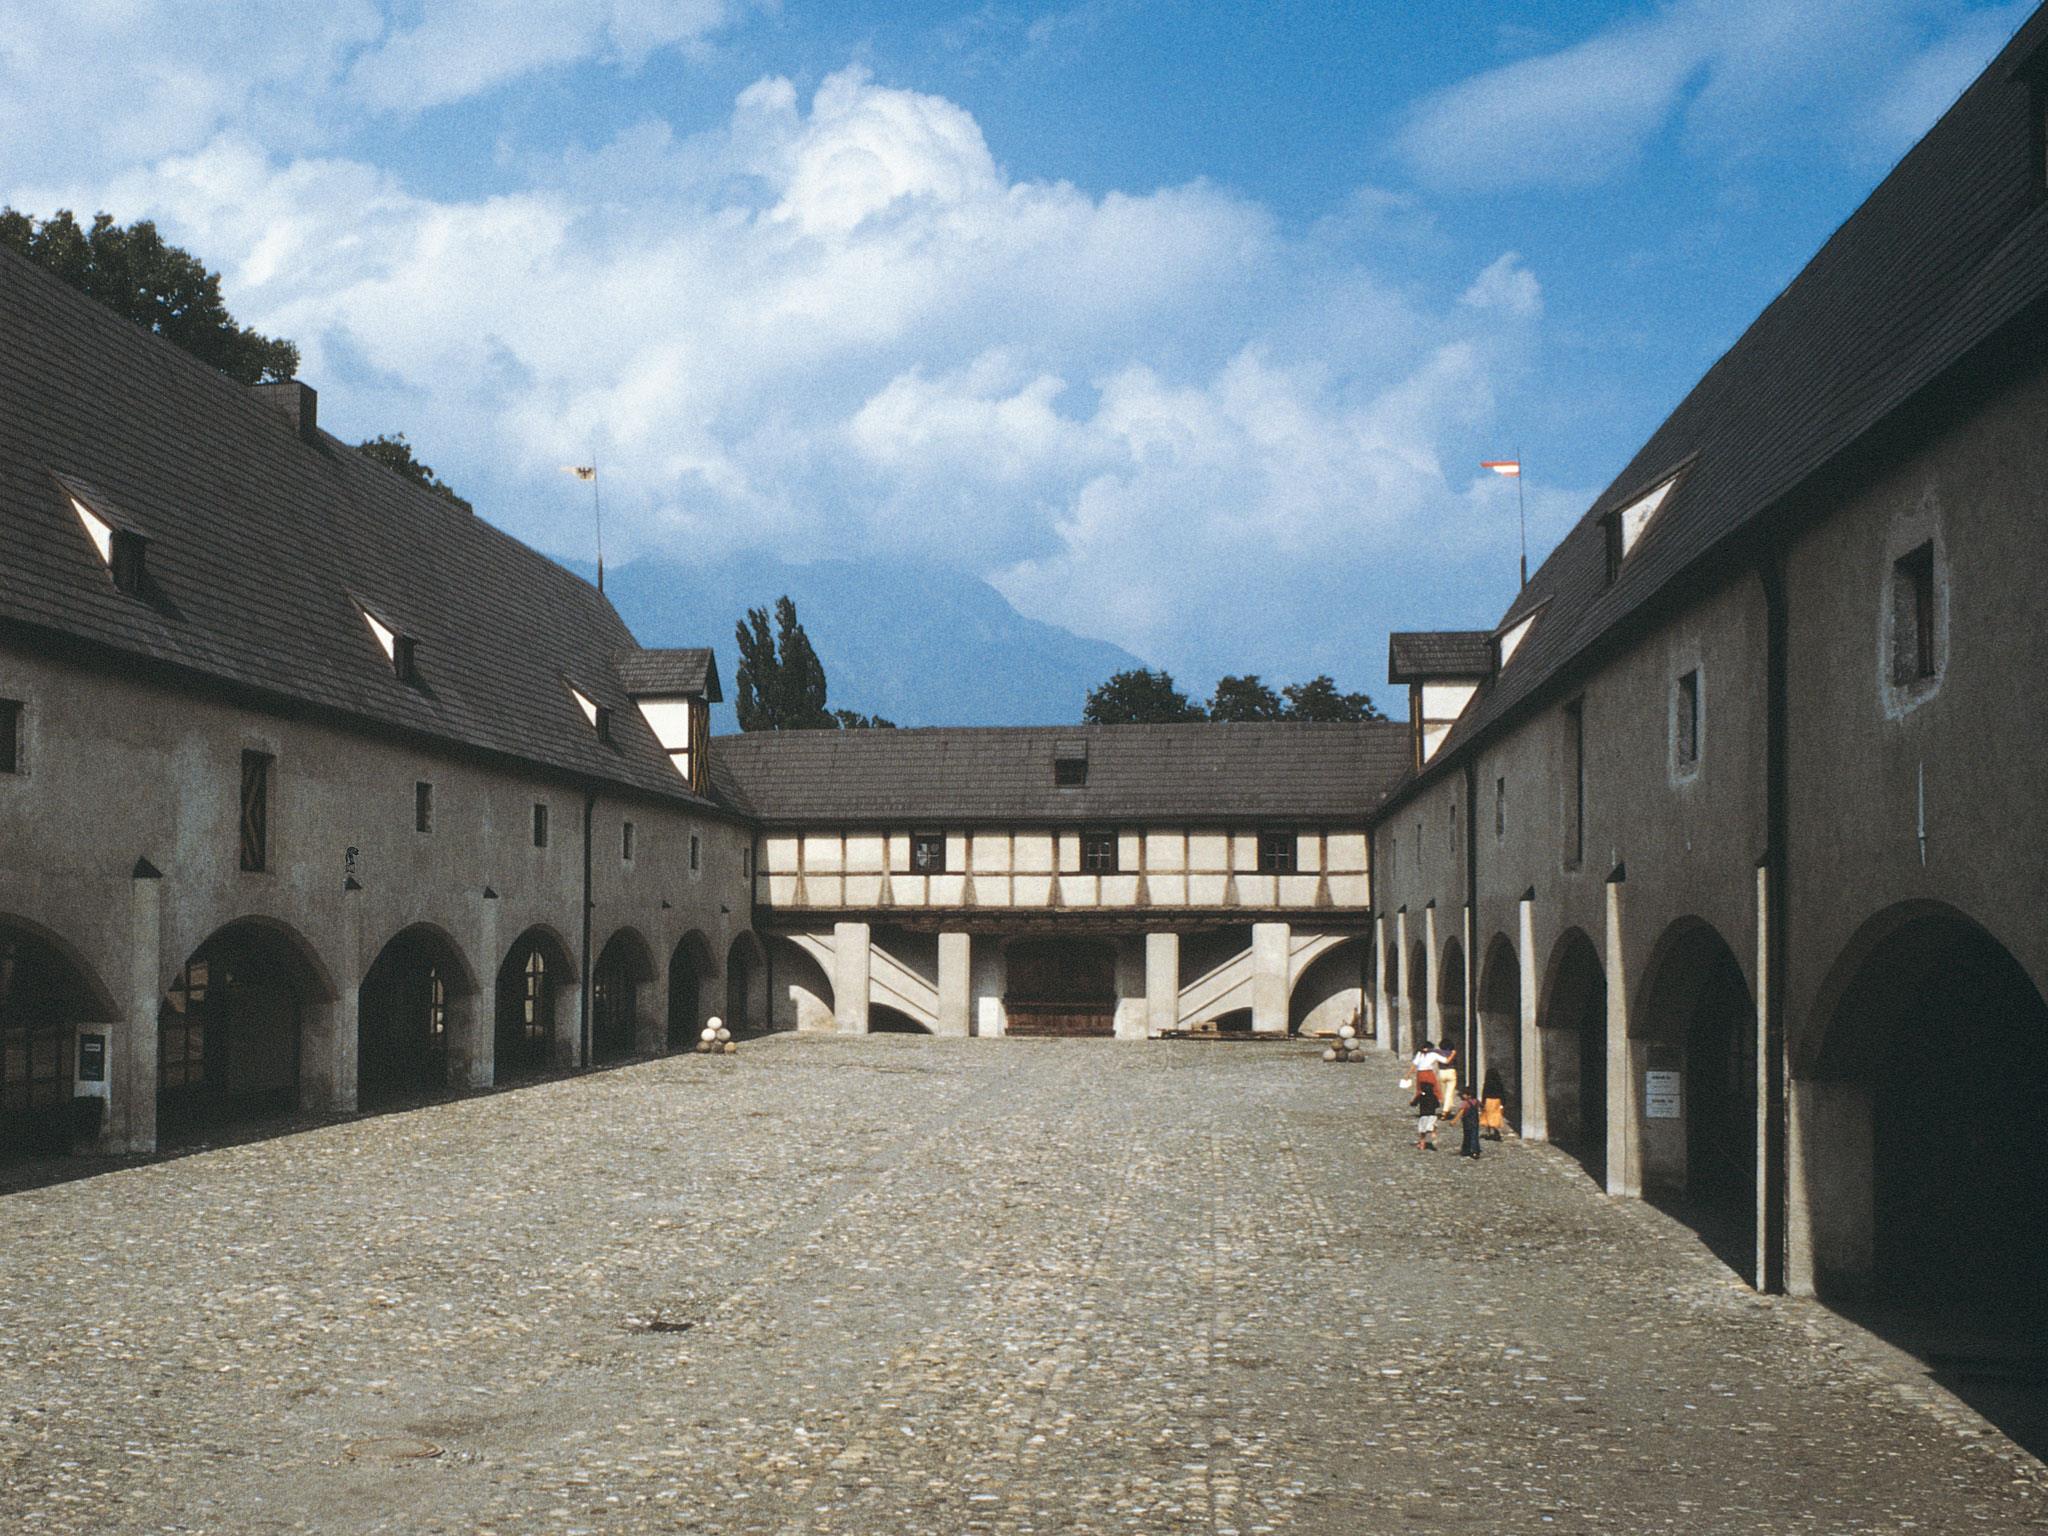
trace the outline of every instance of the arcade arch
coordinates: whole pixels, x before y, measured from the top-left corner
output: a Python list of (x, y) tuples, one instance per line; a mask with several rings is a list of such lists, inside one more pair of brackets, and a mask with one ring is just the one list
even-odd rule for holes
[(628, 927), (617, 930), (601, 949), (592, 970), (591, 1029), (591, 1063), (595, 1065), (629, 1059), (642, 1049), (645, 996), (656, 974), (648, 944), (636, 929)]
[(706, 1013), (703, 1002), (705, 981), (715, 973), (715, 963), (708, 940), (702, 932), (691, 929), (677, 944), (671, 954), (668, 971), (666, 1034), (667, 1048), (672, 1051), (687, 1049), (697, 1043)]
[(559, 1063), (563, 1024), (571, 1013), (564, 1005), (577, 985), (574, 961), (566, 942), (551, 928), (538, 924), (521, 935), (509, 949), (496, 978), (494, 1038), (494, 1079), (500, 1083), (545, 1072)]
[(72, 1135), (76, 1025), (114, 1019), (118, 1013), (110, 994), (69, 946), (49, 931), (20, 919), (0, 916), (0, 1155), (62, 1152)]
[(1538, 1020), (1542, 1038), (1543, 1086), (1549, 1140), (1577, 1158), (1597, 1180), (1606, 1181), (1607, 1103), (1606, 976), (1596, 948), (1583, 931), (1573, 927), (1561, 935), (1553, 949)]
[(358, 1105), (372, 1109), (455, 1086), (451, 1067), (454, 1046), (468, 1037), (477, 985), (461, 950), (444, 930), (430, 924), (416, 924), (400, 932), (386, 944), (364, 977), (358, 993)]
[(332, 995), (323, 970), (304, 938), (283, 924), (251, 917), (216, 929), (183, 963), (160, 1001), (157, 1025), (157, 1127), (160, 1140), (227, 1123), (294, 1111), (301, 1106), (302, 1064), (311, 1052), (316, 1012)]
[(1482, 1091), (1497, 1078), (1508, 1122), (1521, 1131), (1521, 997), (1519, 957), (1505, 934), (1496, 934), (1487, 947), (1481, 971), (1477, 1000)]
[(752, 931), (743, 931), (735, 936), (727, 950), (724, 1023), (734, 1032), (773, 1027), (768, 1012), (766, 957), (759, 940)]
[(1446, 941), (1437, 977), (1436, 988), (1440, 1024), (1438, 1044), (1458, 1052), (1457, 1062), (1462, 1076), (1473, 1056), (1466, 1026), (1465, 992), (1466, 972), (1463, 946), (1455, 936)]

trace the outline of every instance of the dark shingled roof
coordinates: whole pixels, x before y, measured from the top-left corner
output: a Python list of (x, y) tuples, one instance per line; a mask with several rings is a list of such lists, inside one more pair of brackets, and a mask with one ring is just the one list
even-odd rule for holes
[(1389, 635), (1389, 681), (1397, 684), (1448, 678), (1466, 679), (1486, 677), (1492, 670), (1492, 635), (1490, 631), (1450, 631), (1446, 632), (1399, 632)]
[[(693, 800), (614, 673), (614, 658), (635, 648), (631, 634), (596, 589), (514, 539), (324, 434), (303, 440), (286, 412), (10, 253), (0, 253), (0, 619), (298, 704), (641, 790)], [(148, 539), (145, 596), (118, 592), (69, 502), (71, 493)], [(358, 608), (417, 641), (418, 687), (399, 681)], [(600, 742), (566, 685), (613, 709), (615, 746)]]
[[(2024, 72), (2048, 37), (2048, 8), (2034, 13), (1996, 59), (1681, 402), (1532, 577), (1499, 626), (1503, 631), (1545, 603), (1550, 605), (1497, 679), (1481, 691), (1420, 778), (1441, 775), (1492, 726), (1572, 673), (1579, 656), (1730, 541), (1785, 504), (1787, 498), (1965, 357), (2048, 296), (2048, 201), (2039, 196), (2041, 173), (2034, 90)], [(1609, 587), (1604, 520), (1680, 470), (1681, 477)]]
[(622, 686), (633, 696), (692, 695), (718, 703), (722, 698), (713, 651), (708, 648), (638, 649), (621, 653), (615, 660), (615, 672)]
[[(1406, 724), (1382, 721), (1350, 724), (1265, 723), (763, 732), (716, 738), (713, 748), (714, 780), (768, 824), (1201, 823), (1263, 819), (1290, 821), (1363, 821), (1402, 774), (1410, 751)], [(1056, 788), (1053, 761), (1084, 745), (1088, 764), (1085, 788)]]

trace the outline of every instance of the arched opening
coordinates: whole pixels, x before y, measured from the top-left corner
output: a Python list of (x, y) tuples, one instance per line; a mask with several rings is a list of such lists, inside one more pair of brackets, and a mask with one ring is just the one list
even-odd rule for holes
[(1749, 986), (1735, 954), (1713, 927), (1685, 918), (1669, 928), (1652, 951), (1639, 1007), (1632, 1014), (1631, 1065), (1647, 1087), (1634, 1131), (1644, 1196), (1668, 1207), (1694, 1227), (1739, 1273), (1754, 1274), (1757, 1121), (1756, 1102), (1756, 1013)]
[(451, 1046), (462, 1034), (475, 986), (458, 948), (443, 931), (422, 923), (402, 931), (385, 945), (361, 983), (358, 1000), (358, 1104), (367, 1110), (445, 1091), (451, 1086)]
[(40, 1155), (67, 1151), (74, 1131), (74, 1067), (77, 1026), (84, 1022), (114, 1018), (112, 1001), (80, 964), (67, 957), (53, 939), (27, 924), (0, 918), (0, 1155)]
[(1030, 1036), (1109, 1036), (1114, 1034), (1116, 953), (1114, 945), (1106, 941), (1071, 939), (1034, 939), (1008, 945), (1005, 1005), (1008, 1034)]
[(592, 971), (591, 1030), (591, 1063), (601, 1064), (628, 1059), (641, 1051), (643, 992), (654, 979), (654, 966), (645, 940), (632, 928), (623, 928), (614, 933), (601, 950)]
[(1581, 929), (1570, 929), (1559, 939), (1552, 960), (1540, 1015), (1546, 1116), (1550, 1140), (1577, 1158), (1597, 1180), (1605, 1181), (1607, 1104), (1606, 978), (1597, 950)]
[(2037, 1455), (2048, 1448), (2048, 1405), (2041, 1342), (2048, 1325), (2048, 1139), (2036, 1134), (2025, 1115), (2048, 1088), (2048, 1000), (2008, 949), (1981, 925), (1944, 904), (1911, 903), (1872, 918), (1839, 958), (1795, 1053), (1797, 1208), (1811, 1248), (1813, 1280), (1821, 1296), (1929, 1363), (1937, 1379)]
[(1410, 1046), (1417, 1049), (1424, 1040), (1434, 1040), (1428, 1005), (1428, 952), (1423, 941), (1418, 939), (1411, 944), (1406, 982), (1409, 1040)]
[(776, 935), (769, 940), (776, 991), (770, 1027), (814, 1033), (832, 1032), (836, 1029), (835, 996), (831, 976), (817, 958), (794, 939)]
[(308, 1011), (324, 997), (324, 986), (297, 936), (271, 924), (248, 920), (227, 925), (205, 940), (180, 968), (159, 1004), (157, 1055), (157, 1123), (160, 1142), (226, 1124), (293, 1112), (301, 1105), (301, 1071)]
[(1487, 947), (1478, 995), (1480, 1043), (1484, 1061), (1480, 1089), (1484, 1097), (1497, 1085), (1507, 1120), (1519, 1132), (1521, 1128), (1521, 996), (1519, 959), (1509, 939), (1498, 933)]
[(1446, 942), (1437, 980), (1437, 997), (1441, 1023), (1439, 1044), (1458, 1051), (1457, 1063), (1461, 1078), (1468, 1074), (1473, 1055), (1466, 1027), (1465, 1004), (1465, 961), (1461, 942), (1454, 937)]
[(1365, 979), (1361, 968), (1371, 948), (1361, 937), (1348, 937), (1312, 961), (1294, 981), (1289, 1000), (1289, 1034), (1305, 1036), (1332, 1036), (1347, 1022), (1364, 1032)]
[(685, 935), (672, 952), (669, 968), (666, 1025), (666, 1045), (672, 1051), (687, 1049), (696, 1044), (705, 1018), (703, 1002), (704, 981), (713, 973), (713, 959), (708, 941), (701, 932), (693, 930)]
[(546, 1072), (557, 1063), (563, 1020), (562, 994), (574, 986), (574, 964), (566, 945), (549, 928), (529, 928), (512, 946), (497, 974), (494, 1034), (494, 1079), (501, 1083)]
[(766, 963), (759, 940), (750, 932), (742, 932), (732, 940), (726, 957), (725, 1024), (734, 1032), (768, 1028)]
[(892, 1007), (871, 1003), (869, 1011), (869, 1028), (871, 1033), (928, 1035), (933, 1032), (903, 1012)]

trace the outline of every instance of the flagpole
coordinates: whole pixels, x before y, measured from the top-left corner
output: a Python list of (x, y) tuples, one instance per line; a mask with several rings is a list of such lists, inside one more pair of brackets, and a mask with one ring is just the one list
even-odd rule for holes
[[(591, 481), (593, 488), (594, 514), (597, 552), (597, 587), (601, 595), (604, 591), (605, 577), (602, 537), (601, 487), (596, 473), (597, 465), (596, 457), (593, 453)], [(1526, 568), (1526, 554), (1523, 561)]]
[(1526, 477), (1524, 463), (1518, 445), (1515, 456), (1518, 468), (1516, 476), (1518, 503), (1518, 518), (1520, 525), (1520, 586), (1525, 589), (1528, 581), (1525, 498), (1523, 486)]

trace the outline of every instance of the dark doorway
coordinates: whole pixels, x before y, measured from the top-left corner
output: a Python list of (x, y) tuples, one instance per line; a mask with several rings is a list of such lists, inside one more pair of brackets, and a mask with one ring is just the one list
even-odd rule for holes
[(742, 933), (735, 938), (729, 947), (726, 961), (725, 1024), (736, 1035), (743, 1031), (766, 1026), (764, 988), (762, 1005), (758, 1010), (755, 1005), (755, 985), (757, 976), (763, 973), (764, 964), (758, 941), (751, 933)]
[(1423, 941), (1417, 940), (1411, 945), (1407, 979), (1407, 1007), (1410, 1037), (1408, 1043), (1411, 1050), (1419, 1049), (1422, 1042), (1433, 1039), (1428, 1003), (1428, 953)]
[(432, 930), (418, 926), (403, 932), (386, 944), (360, 987), (358, 1015), (358, 1103), (365, 1109), (385, 1107), (446, 1091), (449, 1085), (450, 1006), (463, 989), (461, 964), (447, 940)]
[(1471, 1044), (1466, 1027), (1465, 993), (1466, 975), (1462, 945), (1454, 938), (1446, 943), (1438, 978), (1438, 1004), (1441, 1034), (1440, 1046), (1457, 1051), (1456, 1063), (1462, 1080), (1467, 1074), (1472, 1057)]
[(592, 973), (592, 1063), (599, 1064), (627, 1060), (638, 1052), (641, 988), (652, 980), (652, 966), (643, 941), (629, 928), (614, 934), (601, 951)]
[(1483, 1091), (1497, 1079), (1508, 1124), (1521, 1131), (1521, 995), (1519, 959), (1507, 937), (1497, 934), (1487, 949), (1479, 993), (1480, 1043), (1484, 1061)]
[(111, 1011), (94, 1005), (95, 989), (51, 946), (24, 930), (0, 923), (0, 1156), (42, 1156), (68, 1151), (73, 1127), (73, 1058), (78, 1022)]
[(1116, 1004), (1115, 947), (1109, 942), (1080, 940), (1026, 940), (1012, 944), (1007, 951), (1007, 981), (1005, 999), (1008, 1034), (1024, 1036), (1113, 1036)]
[(672, 953), (669, 967), (666, 1036), (667, 1048), (672, 1051), (687, 1049), (698, 1043), (704, 1019), (702, 1002), (703, 980), (710, 969), (709, 944), (700, 933), (691, 932), (681, 940)]
[(544, 930), (535, 929), (522, 936), (511, 948), (497, 976), (494, 1033), (494, 1080), (506, 1082), (543, 1073), (555, 1065), (560, 991), (572, 970), (566, 949)]
[(869, 1029), (871, 1033), (928, 1035), (933, 1032), (902, 1011), (883, 1005), (871, 1004), (869, 1012)]
[(1598, 1182), (1606, 1179), (1607, 1076), (1606, 979), (1597, 951), (1582, 931), (1573, 929), (1560, 941), (1552, 963), (1546, 1002), (1541, 1018), (1547, 1129), (1550, 1141), (1578, 1159)]
[(310, 990), (301, 963), (283, 936), (248, 922), (221, 930), (200, 946), (184, 964), (160, 1004), (158, 1024), (158, 1135), (164, 1141), (225, 1124), (293, 1112), (299, 1107), (301, 1028)]

